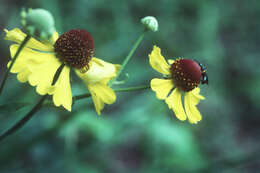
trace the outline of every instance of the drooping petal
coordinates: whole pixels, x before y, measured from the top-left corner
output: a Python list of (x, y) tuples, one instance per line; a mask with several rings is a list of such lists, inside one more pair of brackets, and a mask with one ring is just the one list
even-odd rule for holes
[[(20, 53), (13, 66), (11, 70), (12, 73), (16, 73), (21, 71), (25, 68), (29, 67), (30, 66), (35, 66), (33, 65), (44, 63), (42, 62), (46, 61), (46, 56), (52, 56), (51, 59), (56, 57), (54, 55), (45, 53), (41, 53), (37, 51), (35, 51), (29, 48), (23, 48), (23, 49)], [(10, 51), (12, 59), (13, 58), (15, 54), (18, 49), (19, 45), (15, 44), (14, 44), (10, 46)], [(10, 61), (8, 64), (9, 67), (10, 63)]]
[[(8, 40), (13, 41), (19, 44), (21, 44), (24, 39), (25, 39), (26, 35), (26, 34), (21, 31), (20, 29), (16, 28), (14, 29), (9, 31), (6, 29), (3, 30), (7, 33), (6, 34), (5, 39)], [(33, 38), (30, 38), (30, 39), (25, 46), (31, 48), (38, 50), (45, 51), (53, 51), (54, 49), (52, 45), (50, 44), (44, 44), (40, 42)]]
[(175, 114), (178, 119), (183, 121), (187, 118), (183, 107), (181, 97), (181, 93), (178, 88), (175, 88), (168, 98), (165, 99), (167, 100), (165, 100), (171, 110), (172, 108)]
[(187, 115), (190, 123), (195, 123), (195, 124), (202, 119), (202, 117), (196, 106), (196, 104), (194, 104), (193, 99), (194, 96), (190, 93), (192, 92), (188, 92), (186, 93), (185, 94), (184, 98), (185, 110)]
[(109, 63), (97, 58), (92, 58), (90, 62), (90, 66), (89, 70), (85, 73), (82, 73), (78, 70), (76, 70), (77, 75), (87, 84), (94, 84), (98, 82), (105, 80), (103, 79), (109, 80), (115, 77), (120, 67), (120, 65), (117, 65)]
[(206, 98), (198, 93), (200, 93), (200, 88), (196, 87), (198, 88), (196, 88), (189, 92), (193, 97), (190, 98), (192, 98), (192, 102), (196, 105), (198, 104), (200, 100), (204, 100)]
[(75, 70), (77, 75), (83, 80), (85, 84), (88, 88), (92, 96), (96, 111), (100, 115), (101, 111), (104, 107), (104, 104), (111, 104), (115, 102), (116, 98), (116, 96), (114, 92), (108, 85), (109, 80), (110, 80), (115, 77), (121, 65), (117, 65), (106, 62), (97, 58), (93, 58), (90, 62), (90, 66), (89, 70), (85, 73), (81, 73), (79, 70)]
[(92, 84), (88, 85), (88, 88), (92, 96), (95, 107), (96, 110), (99, 115), (101, 114), (101, 111), (104, 107), (104, 103), (109, 104), (111, 104), (115, 102), (116, 98), (115, 92), (105, 84), (101, 82), (98, 83), (94, 84)]
[[(53, 87), (51, 84), (54, 76), (58, 68), (60, 67), (61, 63), (55, 56), (54, 54), (44, 53), (33, 50), (29, 48), (24, 48), (20, 53), (18, 57), (11, 70), (12, 73), (18, 73), (17, 77), (20, 82), (29, 82), (29, 84), (36, 87), (36, 92), (41, 95), (50, 94), (48, 95), (53, 95), (53, 100), (55, 105), (58, 106), (62, 105), (66, 109), (70, 111), (72, 103), (72, 97), (70, 83), (69, 78), (70, 68), (66, 66), (63, 69), (55, 85)], [(10, 50), (12, 58), (18, 49), (19, 45), (11, 45)]]
[(101, 110), (103, 110), (105, 104), (104, 103), (94, 92), (91, 92), (91, 94), (95, 108), (96, 111), (99, 116), (101, 114)]
[(159, 47), (155, 46), (154, 46), (152, 51), (150, 55), (149, 53), (149, 60), (150, 64), (152, 67), (154, 69), (159, 72), (163, 74), (169, 75), (170, 73), (170, 67), (167, 63), (165, 59), (161, 54), (161, 49)]
[(174, 86), (171, 79), (162, 79), (154, 78), (153, 80), (152, 78), (150, 85), (151, 85), (151, 89), (156, 92), (156, 95), (158, 99), (166, 99), (166, 98), (168, 95), (170, 91)]
[(60, 66), (62, 64), (58, 61), (57, 57), (56, 59), (53, 55), (47, 55), (45, 56), (46, 60), (47, 61), (45, 61), (40, 64), (39, 64), (32, 66), (28, 66), (28, 67), (31, 72), (31, 73), (28, 79), (30, 84), (33, 86), (36, 86), (36, 90), (38, 94), (44, 95), (48, 93), (49, 94), (53, 94), (54, 88), (54, 86), (51, 86), (52, 81), (55, 74), (57, 70)]
[(56, 107), (61, 105), (66, 109), (69, 111), (71, 111), (72, 101), (72, 96), (70, 82), (70, 68), (66, 66), (65, 66), (62, 71), (55, 85), (55, 89), (53, 93), (53, 101)]

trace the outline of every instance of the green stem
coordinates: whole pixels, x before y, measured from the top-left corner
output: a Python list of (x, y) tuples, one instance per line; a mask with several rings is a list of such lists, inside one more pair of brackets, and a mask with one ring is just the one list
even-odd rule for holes
[(35, 113), (39, 110), (42, 104), (47, 96), (48, 95), (44, 95), (37, 104), (33, 107), (31, 111), (20, 120), (13, 126), (5, 132), (0, 136), (0, 141), (1, 141), (8, 136), (12, 134), (22, 127), (26, 122), (30, 120)]
[(122, 88), (114, 89), (115, 92), (122, 92), (137, 91), (146, 89), (150, 89), (150, 86), (148, 85), (142, 85), (144, 86), (130, 87), (126, 88)]
[[(29, 112), (20, 120), (9, 129), (1, 135), (0, 136), (0, 141), (1, 141), (10, 135), (14, 133), (22, 127), (30, 120), (41, 107), (45, 99), (47, 98), (48, 94), (45, 94), (36, 105), (32, 108), (30, 112)], [(52, 84), (50, 85), (55, 85), (61, 73), (63, 68), (64, 68), (65, 64), (61, 64), (59, 68), (57, 69), (55, 74), (53, 78)]]
[(112, 86), (114, 82), (118, 79), (123, 70), (131, 58), (133, 54), (143, 39), (145, 34), (147, 31), (148, 30), (144, 30), (137, 40), (134, 44), (131, 50), (123, 62), (123, 63), (117, 74), (117, 76), (109, 82), (109, 85)]
[(27, 35), (22, 42), (19, 47), (17, 52), (16, 52), (14, 57), (11, 62), (9, 67), (8, 68), (7, 72), (5, 74), (2, 82), (0, 88), (0, 96), (1, 94), (7, 79), (8, 75), (10, 72), (13, 66), (21, 51), (29, 40), (30, 40), (31, 36), (29, 35)]
[[(122, 88), (114, 89), (115, 92), (122, 92), (135, 91), (147, 89), (151, 88), (150, 87), (149, 85), (143, 85), (145, 86), (130, 87), (126, 88)], [(78, 100), (86, 98), (91, 96), (91, 94), (89, 93), (84, 94), (78, 95), (73, 97), (73, 103)]]

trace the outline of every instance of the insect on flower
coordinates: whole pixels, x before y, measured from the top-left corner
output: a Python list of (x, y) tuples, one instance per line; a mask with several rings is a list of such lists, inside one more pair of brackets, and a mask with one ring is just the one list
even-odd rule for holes
[(196, 62), (197, 62), (201, 69), (201, 77), (202, 75), (201, 80), (201, 84), (207, 84), (208, 86), (208, 76), (206, 71), (206, 67), (201, 63), (197, 60), (195, 59), (193, 60)]
[(163, 78), (155, 78), (151, 80), (151, 89), (156, 92), (156, 97), (161, 100), (165, 100), (166, 104), (168, 105), (169, 109), (172, 109), (178, 119), (182, 121), (188, 119), (190, 123), (196, 124), (198, 122), (203, 118), (197, 108), (197, 104), (205, 98), (200, 94), (199, 84), (208, 83), (208, 77), (206, 73), (206, 68), (200, 63), (194, 60), (185, 58), (180, 58), (165, 60), (161, 53), (161, 49), (155, 45), (150, 55), (149, 56), (149, 60), (151, 67), (160, 73), (163, 74)]

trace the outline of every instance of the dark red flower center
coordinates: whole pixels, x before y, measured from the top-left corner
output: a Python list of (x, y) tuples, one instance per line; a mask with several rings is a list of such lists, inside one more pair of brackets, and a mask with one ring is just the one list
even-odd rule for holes
[(178, 59), (174, 61), (170, 68), (172, 76), (173, 81), (176, 86), (180, 89), (186, 92), (190, 91), (197, 87), (199, 84), (201, 80), (202, 75), (201, 74), (201, 68), (197, 62), (189, 59)]
[(84, 30), (76, 29), (74, 29), (64, 33), (59, 37), (55, 43), (54, 47), (57, 57), (63, 62), (75, 68), (81, 69), (82, 68), (88, 69), (88, 65), (90, 61), (94, 54), (94, 41), (91, 35), (91, 34)]

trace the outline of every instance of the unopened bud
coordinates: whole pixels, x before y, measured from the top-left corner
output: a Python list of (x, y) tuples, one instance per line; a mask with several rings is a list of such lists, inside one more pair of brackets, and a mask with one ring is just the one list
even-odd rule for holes
[(158, 31), (158, 22), (156, 18), (152, 16), (147, 16), (141, 19), (141, 23), (145, 26), (145, 28), (154, 32)]
[(42, 9), (28, 9), (28, 11), (27, 11), (23, 9), (21, 13), (21, 23), (25, 29), (29, 34), (37, 37), (41, 39), (42, 40), (46, 40), (50, 39), (54, 32), (55, 32), (54, 19), (52, 15), (49, 11)]

